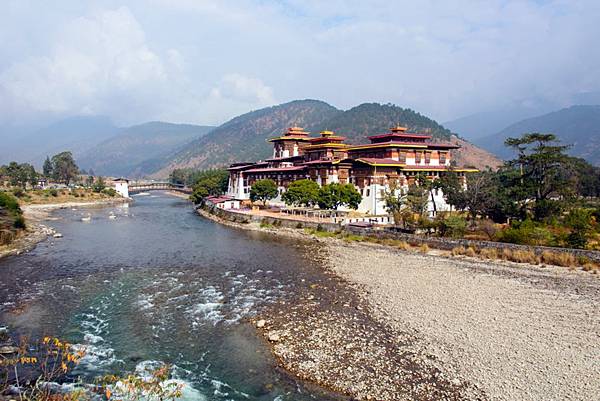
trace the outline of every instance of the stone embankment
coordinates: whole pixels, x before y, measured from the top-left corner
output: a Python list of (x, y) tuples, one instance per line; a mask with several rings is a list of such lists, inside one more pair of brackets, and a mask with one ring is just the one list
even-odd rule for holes
[(526, 251), (532, 251), (539, 255), (547, 251), (559, 254), (563, 253), (585, 258), (600, 263), (600, 251), (539, 246), (533, 246), (487, 241), (449, 238), (431, 237), (406, 233), (395, 230), (393, 228), (381, 229), (348, 225), (344, 226), (332, 223), (308, 221), (290, 216), (282, 217), (268, 217), (212, 207), (205, 210), (223, 219), (237, 223), (264, 223), (278, 227), (295, 228), (309, 228), (332, 232), (338, 232), (342, 231), (356, 235), (375, 237), (381, 239), (391, 239), (404, 241), (412, 245), (418, 246), (424, 244), (432, 248), (449, 251), (455, 248), (462, 247), (466, 248), (471, 247), (478, 249), (492, 249), (501, 250), (506, 249)]
[[(336, 390), (359, 400), (442, 399), (541, 400), (561, 399), (584, 400), (596, 399), (600, 391), (600, 278), (582, 271), (497, 261), (481, 261), (474, 258), (444, 256), (397, 249), (370, 243), (349, 243), (339, 239), (312, 237), (322, 245), (314, 263), (325, 266), (331, 273), (331, 281), (311, 284), (311, 290), (264, 312), (255, 323), (283, 367), (299, 377)], [(307, 237), (303, 230), (262, 228), (258, 223), (226, 221), (226, 224), (301, 238)], [(225, 221), (203, 211), (198, 212), (224, 223)]]

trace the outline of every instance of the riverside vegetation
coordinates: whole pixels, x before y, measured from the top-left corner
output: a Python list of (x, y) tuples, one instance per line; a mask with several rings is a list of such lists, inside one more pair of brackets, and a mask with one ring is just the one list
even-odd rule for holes
[(21, 338), (16, 346), (12, 341), (4, 329), (0, 334), (0, 399), (17, 397), (21, 400), (34, 401), (84, 401), (101, 399), (106, 401), (113, 400), (131, 400), (154, 399), (162, 401), (172, 401), (182, 396), (182, 384), (170, 380), (170, 366), (166, 364), (140, 373), (124, 376), (108, 375), (97, 377), (93, 383), (74, 382), (69, 378), (75, 368), (86, 355), (86, 349), (75, 346), (58, 338), (46, 336), (37, 343), (32, 342), (27, 338)]
[[(71, 152), (66, 151), (55, 155), (51, 158), (47, 157), (43, 165), (43, 173), (38, 173), (31, 164), (12, 162), (6, 165), (0, 166), (0, 246), (12, 243), (26, 228), (26, 223), (21, 206), (33, 204), (53, 204), (84, 201), (94, 201), (113, 198), (118, 195), (113, 188), (107, 188), (103, 177), (95, 177), (80, 170), (72, 156)], [(39, 183), (42, 179), (60, 184), (46, 189), (41, 189)]]

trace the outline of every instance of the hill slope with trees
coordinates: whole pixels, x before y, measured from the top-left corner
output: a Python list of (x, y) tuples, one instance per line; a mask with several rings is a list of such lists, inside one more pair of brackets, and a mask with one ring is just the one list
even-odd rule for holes
[(122, 175), (131, 177), (146, 174), (149, 161), (172, 153), (191, 140), (201, 137), (211, 131), (215, 127), (184, 124), (176, 124), (161, 122), (149, 122), (144, 124), (128, 127), (123, 132), (102, 142), (90, 149), (78, 158), (79, 163), (83, 169), (91, 169), (97, 174), (118, 176)]
[(225, 166), (233, 162), (244, 161), (254, 161), (271, 157), (272, 149), (266, 139), (279, 135), (289, 127), (295, 125), (303, 127), (314, 135), (323, 130), (332, 130), (346, 137), (348, 143), (367, 143), (367, 136), (385, 132), (391, 127), (399, 124), (407, 126), (410, 131), (432, 134), (434, 140), (454, 142), (464, 147), (456, 153), (457, 162), (461, 164), (482, 167), (499, 165), (499, 160), (490, 154), (453, 135), (450, 131), (433, 120), (414, 111), (389, 104), (365, 103), (345, 111), (339, 110), (324, 102), (316, 100), (296, 100), (288, 103), (251, 112), (235, 118), (210, 132), (205, 136), (189, 143), (152, 175), (156, 177), (167, 177), (171, 170), (185, 168), (205, 169)]

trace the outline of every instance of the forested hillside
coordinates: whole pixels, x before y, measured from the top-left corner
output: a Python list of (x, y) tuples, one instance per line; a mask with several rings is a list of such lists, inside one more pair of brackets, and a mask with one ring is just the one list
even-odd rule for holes
[(268, 158), (272, 153), (272, 148), (266, 139), (280, 134), (287, 128), (294, 125), (301, 126), (314, 135), (323, 130), (331, 130), (346, 137), (349, 143), (367, 142), (367, 136), (385, 132), (397, 124), (407, 126), (411, 132), (430, 133), (434, 140), (455, 142), (464, 147), (466, 151), (459, 150), (456, 155), (460, 164), (482, 167), (499, 165), (499, 160), (493, 156), (456, 137), (448, 130), (433, 120), (414, 111), (389, 104), (365, 103), (345, 111), (339, 110), (324, 102), (315, 100), (299, 100), (277, 106), (259, 110), (239, 116), (215, 129), (205, 136), (188, 144), (161, 167), (153, 176), (166, 177), (174, 168), (197, 168), (202, 169), (225, 166), (235, 161), (252, 161)]
[(184, 124), (176, 124), (161, 122), (151, 122), (124, 129), (119, 135), (110, 138), (93, 147), (78, 158), (79, 165), (85, 169), (91, 169), (97, 174), (118, 176), (123, 175), (131, 177), (143, 175), (149, 172), (148, 168), (152, 168), (151, 161), (169, 155), (186, 143), (210, 132), (215, 127)]

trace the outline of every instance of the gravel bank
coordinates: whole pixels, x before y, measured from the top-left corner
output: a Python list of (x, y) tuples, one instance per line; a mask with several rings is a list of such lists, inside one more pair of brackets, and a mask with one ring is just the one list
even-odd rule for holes
[(334, 272), (356, 285), (377, 320), (387, 323), (398, 332), (409, 332), (420, 340), (413, 343), (415, 353), (433, 356), (447, 370), (455, 372), (461, 381), (470, 382), (485, 392), (488, 398), (495, 400), (597, 400), (600, 393), (600, 282), (598, 276), (569, 270), (515, 267), (489, 262), (479, 262), (396, 251), (389, 248), (359, 244), (347, 244), (331, 241), (327, 243), (328, 264)]
[(112, 204), (128, 202), (129, 200), (122, 198), (115, 199), (109, 199), (84, 202), (70, 202), (51, 204), (34, 204), (21, 206), (23, 214), (26, 220), (27, 228), (24, 233), (9, 245), (0, 246), (0, 258), (21, 254), (34, 248), (40, 242), (45, 240), (48, 236), (53, 235), (55, 231), (41, 222), (52, 219), (50, 214), (53, 210), (60, 209), (78, 207), (100, 207)]

